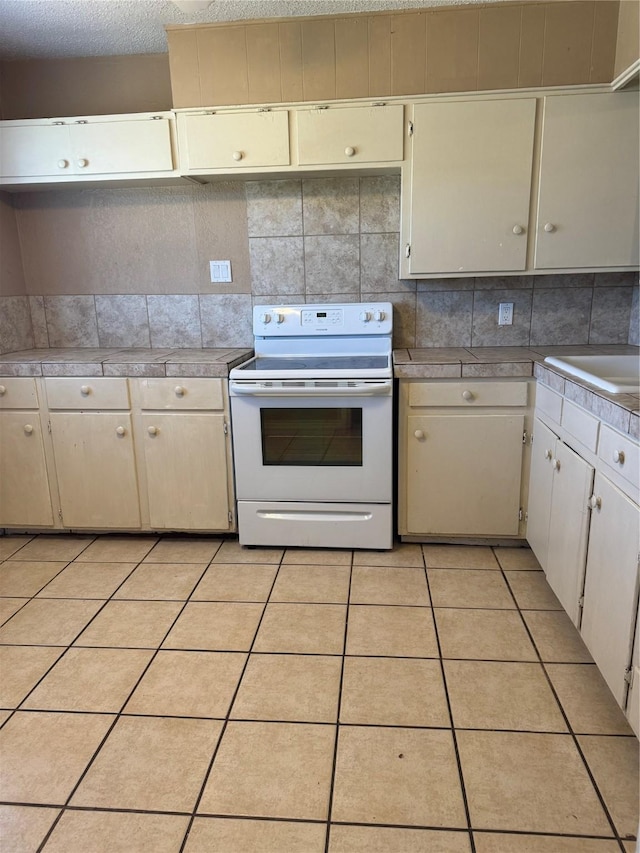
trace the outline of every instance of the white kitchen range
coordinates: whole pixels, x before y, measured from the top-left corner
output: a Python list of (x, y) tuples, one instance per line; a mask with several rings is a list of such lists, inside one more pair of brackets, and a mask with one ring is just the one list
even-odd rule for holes
[(256, 306), (253, 315), (255, 357), (230, 371), (230, 390), (240, 544), (253, 545), (387, 549), (392, 548), (392, 448), (393, 381), (392, 376), (392, 306), (388, 303)]

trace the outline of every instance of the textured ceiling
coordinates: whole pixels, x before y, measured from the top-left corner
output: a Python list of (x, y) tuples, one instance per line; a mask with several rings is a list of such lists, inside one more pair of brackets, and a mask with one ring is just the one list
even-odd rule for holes
[(0, 0), (0, 59), (51, 58), (156, 53), (166, 52), (167, 46), (164, 25), (171, 25), (306, 15), (316, 15), (461, 4), (475, 2), (479, 0), (213, 0), (204, 11), (184, 13), (168, 0)]

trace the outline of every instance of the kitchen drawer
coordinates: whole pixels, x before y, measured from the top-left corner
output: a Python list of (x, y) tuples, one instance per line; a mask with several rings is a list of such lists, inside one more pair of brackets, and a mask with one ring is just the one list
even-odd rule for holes
[(298, 110), (296, 114), (298, 133), (298, 161), (302, 165), (342, 164), (354, 166), (360, 163), (403, 161), (403, 105), (385, 105), (376, 107), (337, 108), (331, 107), (324, 109)]
[(147, 410), (220, 410), (224, 409), (223, 387), (221, 379), (210, 378), (168, 379), (138, 379), (138, 385), (140, 408)]
[(553, 420), (555, 423), (560, 424), (561, 420), (563, 404), (563, 397), (546, 386), (537, 382), (536, 391), (536, 413), (543, 413)]
[(638, 491), (640, 475), (640, 449), (638, 444), (628, 437), (617, 432), (605, 424), (601, 426), (598, 456), (610, 469), (616, 473), (632, 486), (632, 491), (628, 494), (637, 502), (638, 500)]
[(594, 452), (596, 451), (600, 423), (599, 419), (595, 417), (571, 402), (565, 399), (562, 411), (561, 422), (564, 431), (575, 438), (588, 449)]
[(527, 382), (499, 382), (487, 381), (465, 382), (434, 382), (411, 383), (409, 390), (409, 406), (414, 407), (442, 407), (527, 406)]
[(0, 377), (0, 409), (38, 409), (38, 398), (35, 380), (31, 378)]
[(121, 378), (73, 377), (75, 378), (49, 378), (45, 380), (48, 403), (50, 409), (107, 410), (126, 410), (130, 409), (128, 386), (127, 379)]

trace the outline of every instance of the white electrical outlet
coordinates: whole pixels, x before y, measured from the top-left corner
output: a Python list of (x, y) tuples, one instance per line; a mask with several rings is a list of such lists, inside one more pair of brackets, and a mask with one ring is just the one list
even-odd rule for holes
[(225, 283), (232, 282), (231, 269), (231, 262), (228, 260), (212, 260), (210, 263), (210, 279), (212, 283)]
[(514, 303), (507, 302), (499, 304), (498, 325), (511, 325), (513, 322), (513, 311)]

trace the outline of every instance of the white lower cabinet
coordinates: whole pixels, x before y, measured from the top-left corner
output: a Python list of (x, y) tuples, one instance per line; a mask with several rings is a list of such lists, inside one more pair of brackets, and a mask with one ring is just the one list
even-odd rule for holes
[(30, 378), (7, 378), (0, 381), (0, 526), (25, 525), (37, 527), (51, 527), (54, 519), (45, 456), (45, 452), (35, 382)]
[(140, 411), (138, 439), (141, 450), (141, 483), (144, 503), (148, 506), (149, 526), (154, 529), (229, 531), (233, 529), (230, 454), (228, 427), (228, 403), (222, 379), (142, 379), (137, 381), (136, 396)]
[(62, 523), (65, 528), (99, 529), (140, 529), (140, 513), (130, 412), (80, 412), (50, 412), (50, 421)]
[(631, 672), (631, 660), (637, 609), (638, 581), (638, 551), (640, 539), (640, 511), (638, 506), (618, 489), (602, 474), (598, 473), (595, 480), (586, 574), (581, 631), (583, 639), (617, 701), (624, 707), (627, 690), (627, 672)]
[(580, 623), (580, 600), (583, 586), (589, 523), (589, 499), (591, 495), (594, 469), (537, 419), (534, 423), (534, 440), (531, 465), (527, 537), (532, 549), (545, 571), (548, 582), (575, 625)]
[(640, 673), (637, 630), (639, 585), (640, 511), (638, 504), (638, 444), (628, 435), (617, 432), (574, 403), (542, 386), (539, 390), (534, 425), (527, 528), (527, 539), (543, 568), (549, 583), (581, 635), (616, 700), (625, 711), (636, 732), (639, 726), (637, 709)]
[(402, 382), (401, 386), (400, 418), (399, 531), (403, 537), (517, 537), (521, 527), (523, 470), (525, 455), (527, 382)]

